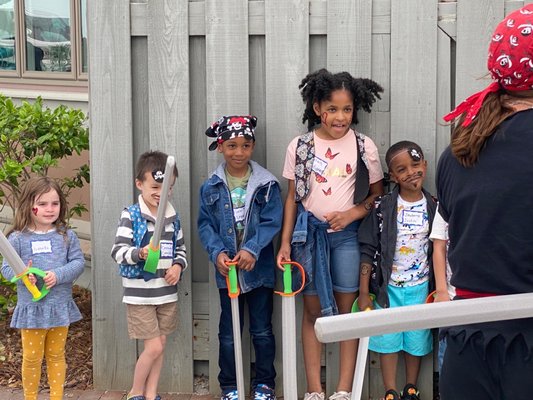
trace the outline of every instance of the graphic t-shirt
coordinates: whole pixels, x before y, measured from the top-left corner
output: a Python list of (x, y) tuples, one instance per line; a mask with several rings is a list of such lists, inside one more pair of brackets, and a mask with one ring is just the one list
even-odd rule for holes
[(245, 204), (247, 184), (251, 174), (251, 168), (249, 167), (245, 177), (234, 177), (225, 170), (226, 178), (231, 197), (233, 209), (234, 221), (238, 248), (240, 245), (243, 238), (245, 226)]
[(429, 225), (429, 218), (427, 208), (427, 201), (425, 197), (418, 201), (414, 202), (407, 202), (398, 195), (397, 214), (397, 235), (396, 248), (393, 262), (392, 273), (388, 284), (398, 287), (414, 286), (428, 281), (429, 277), (428, 249)]

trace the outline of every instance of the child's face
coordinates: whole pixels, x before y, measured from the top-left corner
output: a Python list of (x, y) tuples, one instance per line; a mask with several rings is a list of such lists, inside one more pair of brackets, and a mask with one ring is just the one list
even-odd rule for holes
[(253, 140), (242, 137), (238, 137), (233, 139), (227, 140), (218, 145), (218, 151), (222, 153), (226, 162), (226, 168), (230, 175), (237, 177), (244, 176), (248, 170), (248, 163), (252, 156), (255, 143)]
[(418, 160), (411, 157), (407, 149), (400, 152), (393, 156), (389, 166), (389, 170), (392, 181), (398, 184), (401, 194), (417, 194), (421, 193), (423, 182), (426, 175), (427, 165), (427, 161), (423, 159)]
[(59, 217), (60, 209), (60, 198), (56, 190), (52, 189), (51, 190), (36, 197), (33, 203), (31, 213), (32, 211), (32, 219), (35, 229), (41, 231), (46, 231), (52, 228), (53, 225)]
[(328, 140), (332, 140), (342, 138), (348, 131), (353, 118), (354, 106), (351, 93), (346, 90), (340, 89), (332, 92), (330, 100), (326, 100), (319, 103), (315, 103), (313, 108), (317, 116), (319, 116), (321, 120), (321, 126), (317, 131), (319, 137)]
[[(135, 179), (136, 187), (140, 190), (142, 198), (146, 204), (153, 215), (157, 215), (157, 209), (160, 201), (160, 197), (162, 186), (162, 182), (157, 182), (153, 177), (151, 172), (147, 171), (144, 175), (144, 180), (140, 181), (141, 180)], [(170, 185), (169, 195), (171, 194), (172, 190), (175, 180)]]

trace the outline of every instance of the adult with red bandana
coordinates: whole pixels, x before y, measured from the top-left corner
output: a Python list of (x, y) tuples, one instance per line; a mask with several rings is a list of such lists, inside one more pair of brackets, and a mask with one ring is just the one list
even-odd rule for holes
[[(489, 48), (488, 65), (493, 81), (486, 89), (471, 96), (445, 117), (446, 121), (455, 121), (451, 144), (440, 157), (437, 174), (437, 183), (440, 213), (449, 224), (450, 247), (448, 255), (453, 274), (451, 282), (457, 289), (456, 299), (533, 292), (533, 31), (533, 5), (528, 5), (507, 16), (496, 28)], [(466, 325), (448, 328), (444, 331), (448, 342), (441, 378), (441, 395), (443, 400), (511, 399), (518, 400), (531, 398), (531, 378), (533, 374), (533, 318)]]

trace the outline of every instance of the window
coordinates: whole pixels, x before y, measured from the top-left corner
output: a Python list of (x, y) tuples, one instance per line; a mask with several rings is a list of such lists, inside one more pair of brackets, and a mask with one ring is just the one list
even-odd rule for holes
[(0, 77), (7, 77), (6, 81), (10, 83), (22, 83), (83, 86), (87, 86), (87, 41), (86, 0), (0, 0)]

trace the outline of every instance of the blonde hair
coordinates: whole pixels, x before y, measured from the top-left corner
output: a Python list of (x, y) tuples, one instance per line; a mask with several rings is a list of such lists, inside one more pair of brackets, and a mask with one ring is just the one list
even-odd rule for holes
[(59, 197), (60, 203), (60, 208), (58, 218), (54, 223), (56, 230), (66, 238), (67, 226), (66, 218), (68, 205), (65, 197), (58, 183), (54, 180), (48, 177), (36, 177), (28, 180), (23, 186), (21, 194), (19, 198), (14, 220), (11, 228), (6, 235), (8, 235), (14, 231), (27, 231), (32, 224), (32, 210), (35, 200), (44, 194), (52, 190), (56, 191)]

